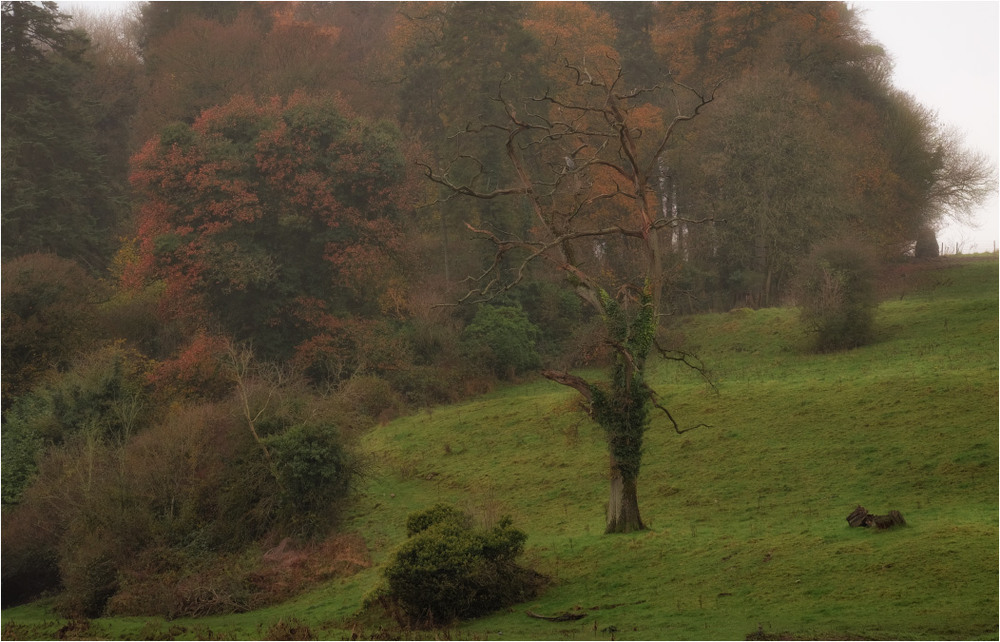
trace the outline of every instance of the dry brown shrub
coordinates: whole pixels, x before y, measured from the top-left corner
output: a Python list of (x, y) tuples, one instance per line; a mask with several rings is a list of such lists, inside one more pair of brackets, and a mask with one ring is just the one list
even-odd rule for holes
[[(51, 517), (37, 507), (25, 505), (4, 509), (2, 516), (2, 593), (2, 604), (4, 608), (30, 600), (47, 591), (56, 589), (60, 583), (57, 552), (58, 536), (57, 525)], [(13, 639), (4, 634), (2, 639)]]
[(358, 534), (346, 533), (332, 535), (324, 540), (295, 545), (290, 538), (283, 539), (279, 544), (262, 555), (260, 564), (250, 577), (256, 589), (253, 600), (253, 608), (259, 608), (284, 601), (310, 587), (333, 578), (348, 576), (371, 566), (372, 562), (365, 540)]

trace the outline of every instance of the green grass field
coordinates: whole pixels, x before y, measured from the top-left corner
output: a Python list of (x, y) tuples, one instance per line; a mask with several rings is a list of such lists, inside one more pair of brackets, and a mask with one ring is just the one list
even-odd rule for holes
[[(994, 256), (943, 260), (896, 275), (878, 314), (878, 340), (870, 346), (839, 354), (810, 355), (794, 309), (772, 309), (678, 318), (667, 325), (670, 332), (699, 354), (712, 372), (717, 393), (683, 367), (671, 362), (653, 363), (649, 380), (681, 425), (711, 424), (678, 436), (661, 414), (653, 417), (640, 479), (639, 500), (649, 530), (631, 535), (603, 536), (608, 460), (601, 433), (576, 408), (576, 393), (544, 380), (506, 388), (465, 403), (423, 411), (369, 431), (360, 444), (371, 459), (370, 475), (344, 527), (366, 538), (373, 566), (349, 577), (334, 580), (280, 607), (235, 616), (166, 622), (153, 618), (112, 618), (90, 621), (88, 630), (65, 633), (89, 638), (206, 639), (277, 638), (276, 624), (301, 623), (319, 638), (349, 638), (361, 600), (378, 582), (379, 566), (403, 539), (406, 515), (440, 501), (455, 502), (487, 524), (506, 513), (529, 535), (524, 562), (553, 579), (543, 594), (532, 602), (446, 631), (403, 634), (407, 637), (507, 640), (745, 639), (750, 634), (795, 639), (998, 639), (998, 262)], [(65, 623), (49, 613), (44, 602), (3, 612), (4, 639), (52, 637)], [(849, 528), (845, 518), (858, 503), (875, 513), (901, 510), (909, 526), (887, 531)], [(549, 615), (575, 610), (586, 616), (570, 623), (527, 618), (526, 610)], [(361, 637), (378, 636), (378, 624), (366, 621)]]

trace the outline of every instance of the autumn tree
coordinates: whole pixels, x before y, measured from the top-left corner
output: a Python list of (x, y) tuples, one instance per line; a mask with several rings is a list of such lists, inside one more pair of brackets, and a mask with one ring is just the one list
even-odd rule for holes
[(877, 106), (882, 144), (893, 179), (884, 185), (881, 202), (888, 214), (877, 228), (880, 236), (888, 241), (898, 255), (910, 249), (914, 244), (936, 246), (935, 232), (945, 219), (963, 221), (970, 211), (996, 191), (996, 168), (985, 156), (963, 149), (961, 135), (942, 126), (934, 112), (918, 103), (912, 96), (897, 90), (889, 90)]
[(767, 306), (781, 303), (800, 263), (816, 243), (848, 234), (865, 234), (882, 259), (901, 256), (943, 217), (979, 201), (990, 186), (991, 168), (941, 134), (934, 115), (891, 86), (891, 62), (882, 47), (864, 30), (855, 11), (841, 3), (662, 3), (652, 13), (651, 45), (681, 79), (727, 77), (727, 90), (708, 115), (683, 133), (669, 163), (676, 194), (672, 205), (689, 218), (714, 218), (718, 223), (681, 232), (677, 239), (682, 274), (672, 303), (692, 309), (726, 309), (735, 305)]
[(145, 86), (140, 98), (132, 131), (137, 148), (159, 132), (161, 128), (174, 121), (193, 122), (204, 109), (223, 104), (237, 94), (253, 95), (254, 62), (259, 54), (260, 46), (268, 27), (267, 12), (251, 3), (175, 2), (156, 2), (143, 5), (140, 42), (146, 73)]
[(146, 64), (146, 88), (140, 98), (135, 125), (135, 137), (140, 145), (173, 120), (193, 122), (203, 110), (226, 102), (238, 94), (262, 99), (277, 96), (285, 98), (300, 90), (313, 94), (338, 93), (358, 111), (377, 117), (386, 117), (392, 112), (392, 90), (373, 81), (379, 65), (384, 64), (384, 45), (391, 21), (392, 3), (219, 2), (156, 2), (143, 5), (141, 47)]
[(2, 267), (2, 337), (3, 405), (5, 409), (13, 399), (28, 392), (46, 371), (65, 367), (76, 354), (95, 338), (96, 301), (99, 291), (98, 284), (79, 264), (52, 254), (31, 254), (4, 261)]
[(671, 71), (687, 82), (696, 78), (715, 83), (722, 78), (736, 78), (748, 70), (787, 69), (816, 83), (839, 82), (859, 68), (859, 61), (872, 56), (879, 57), (879, 51), (859, 36), (860, 22), (856, 13), (842, 2), (825, 1), (806, 3), (742, 2), (738, 3), (657, 3), (652, 10), (650, 36), (653, 47), (663, 59), (669, 61)]
[(297, 350), (302, 359), (342, 346), (343, 338), (392, 307), (400, 291), (400, 215), (405, 174), (397, 132), (388, 124), (350, 117), (336, 101), (296, 95), (287, 101), (274, 100), (262, 103), (241, 97), (206, 112), (192, 125), (170, 125), (135, 157), (132, 181), (142, 201), (139, 222), (139, 255), (124, 276), (126, 284), (136, 285), (158, 279), (165, 283), (164, 315), (215, 329), (240, 341), (252, 340), (261, 356), (288, 358)]
[[(500, 83), (494, 97), (503, 110), (503, 120), (469, 124), (467, 135), (490, 133), (502, 136), (504, 159), (514, 178), (509, 184), (497, 185), (486, 179), (479, 159), (459, 158), (445, 168), (425, 168), (428, 178), (453, 193), (475, 199), (512, 198), (532, 215), (532, 225), (525, 231), (469, 226), (475, 233), (492, 244), (496, 255), (465, 300), (486, 300), (517, 285), (532, 265), (542, 262), (565, 275), (566, 283), (605, 320), (607, 339), (616, 354), (609, 382), (591, 382), (566, 372), (544, 371), (549, 379), (573, 387), (582, 394), (595, 421), (604, 429), (609, 445), (611, 483), (606, 532), (628, 532), (644, 528), (638, 507), (637, 486), (642, 454), (642, 436), (648, 425), (650, 407), (664, 408), (644, 381), (644, 363), (654, 346), (665, 280), (663, 232), (677, 221), (662, 213), (657, 195), (659, 164), (680, 125), (697, 117), (714, 98), (667, 79), (663, 86), (631, 87), (612, 58), (589, 64), (564, 62), (563, 71), (570, 78), (563, 91), (516, 98)], [(633, 257), (611, 270), (608, 258)]]
[(621, 57), (621, 63), (624, 74), (636, 84), (644, 86), (652, 86), (666, 72), (666, 61), (658, 55), (652, 43), (652, 32), (657, 28), (656, 17), (657, 7), (655, 3), (647, 2), (625, 3), (611, 1), (593, 3), (612, 20), (615, 28), (614, 47)]

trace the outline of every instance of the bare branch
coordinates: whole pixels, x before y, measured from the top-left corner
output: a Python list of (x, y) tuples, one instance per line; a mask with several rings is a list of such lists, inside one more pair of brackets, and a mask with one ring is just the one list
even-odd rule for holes
[[(581, 377), (563, 371), (543, 370), (541, 374), (548, 379), (554, 382), (577, 390), (585, 399), (587, 413), (592, 413), (589, 405), (593, 399), (591, 384)], [(651, 404), (665, 414), (672, 425), (677, 434), (682, 434), (701, 427), (712, 428), (709, 424), (701, 423), (682, 429), (669, 411), (659, 400), (655, 392), (649, 387), (645, 386)]]
[(471, 292), (460, 300), (464, 302), (474, 295), (479, 294), (491, 299), (490, 291), (494, 286), (498, 286), (497, 294), (511, 289), (523, 279), (526, 269), (532, 262), (541, 257), (551, 262), (559, 269), (573, 276), (576, 282), (583, 286), (583, 290), (577, 288), (577, 293), (594, 306), (600, 308), (595, 297), (599, 287), (592, 277), (571, 263), (563, 256), (553, 257), (550, 251), (571, 240), (583, 238), (616, 235), (642, 238), (642, 232), (638, 230), (629, 230), (617, 225), (596, 229), (571, 231), (557, 236), (547, 242), (503, 239), (493, 232), (466, 224), (469, 230), (491, 241), (497, 249), (492, 265), (474, 281), (482, 282), (498, 268), (508, 253), (518, 249), (530, 252), (520, 263), (513, 278), (508, 283), (500, 284), (497, 278), (490, 279), (485, 286)]
[(226, 363), (237, 389), (242, 406), (244, 417), (254, 440), (263, 453), (267, 467), (280, 488), (282, 484), (281, 479), (268, 448), (256, 429), (257, 422), (268, 407), (275, 391), (275, 386), (267, 386), (267, 397), (254, 414), (250, 407), (251, 396), (252, 370), (255, 364), (252, 349), (246, 345), (238, 347), (233, 341), (227, 341), (226, 348)]
[(680, 222), (692, 224), (702, 224), (710, 222), (720, 223), (720, 222), (724, 223), (726, 219), (717, 219), (712, 216), (700, 219), (692, 219), (685, 217), (662, 217), (655, 220), (651, 225), (651, 229), (660, 229), (665, 227), (669, 227)]
[(717, 83), (708, 97), (689, 86), (671, 78), (674, 85), (688, 91), (698, 99), (698, 103), (690, 113), (686, 114), (682, 114), (678, 105), (678, 113), (671, 121), (663, 135), (660, 143), (650, 160), (645, 171), (645, 175), (651, 175), (655, 166), (665, 151), (668, 144), (673, 134), (674, 129), (679, 123), (694, 119), (701, 111), (704, 107), (714, 101), (715, 97), (715, 93), (722, 82)]
[(654, 92), (662, 88), (659, 84), (649, 87), (637, 87), (628, 92), (620, 94), (614, 94), (614, 97), (619, 100), (626, 101), (644, 94)]
[(650, 389), (648, 389), (652, 405), (663, 412), (668, 418), (677, 434), (682, 434), (700, 427), (705, 427), (709, 428), (714, 427), (708, 424), (701, 423), (682, 430), (667, 408), (658, 402), (656, 394)]
[(654, 346), (659, 354), (664, 358), (668, 360), (680, 362), (697, 372), (712, 389), (718, 395), (718, 390), (712, 378), (708, 369), (702, 361), (695, 355), (682, 350), (674, 349), (666, 349), (662, 347), (658, 341), (654, 339)]
[(599, 87), (603, 87), (603, 84), (594, 81), (593, 77), (585, 67), (581, 69), (580, 67), (570, 64), (567, 58), (564, 58), (564, 67), (576, 73), (576, 78), (575, 83), (577, 86), (590, 85)]
[(531, 194), (531, 186), (503, 188), (482, 192), (476, 190), (470, 186), (466, 185), (456, 185), (449, 180), (442, 174), (435, 174), (432, 168), (424, 162), (417, 162), (417, 165), (423, 168), (426, 177), (433, 182), (445, 187), (457, 195), (461, 195), (468, 196), (484, 200), (489, 200), (503, 196)]

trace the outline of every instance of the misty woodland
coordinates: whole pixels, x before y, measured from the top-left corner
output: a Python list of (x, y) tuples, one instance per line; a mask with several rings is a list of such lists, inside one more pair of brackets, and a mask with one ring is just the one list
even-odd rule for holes
[[(939, 256), (936, 232), (996, 191), (996, 170), (934, 114), (891, 83), (892, 61), (848, 3), (138, 2), (115, 11), (4, 0), (2, 21), (2, 594), (5, 638), (267, 639), (511, 636), (521, 639), (996, 637), (996, 257), (962, 265)], [(908, 581), (892, 574), (928, 565), (885, 560), (920, 550), (958, 574), (969, 541), (984, 542), (986, 584), (967, 577), (922, 583), (934, 595), (954, 597), (954, 622), (916, 598), (879, 629), (880, 607), (901, 599)], [(902, 511), (906, 524), (883, 532), (849, 526), (844, 519), (860, 503), (876, 512)], [(796, 590), (787, 621), (768, 596)], [(788, 561), (807, 554), (817, 563), (809, 573)], [(950, 311), (947, 291), (974, 298)], [(952, 387), (943, 385), (950, 368), (965, 368)]]

